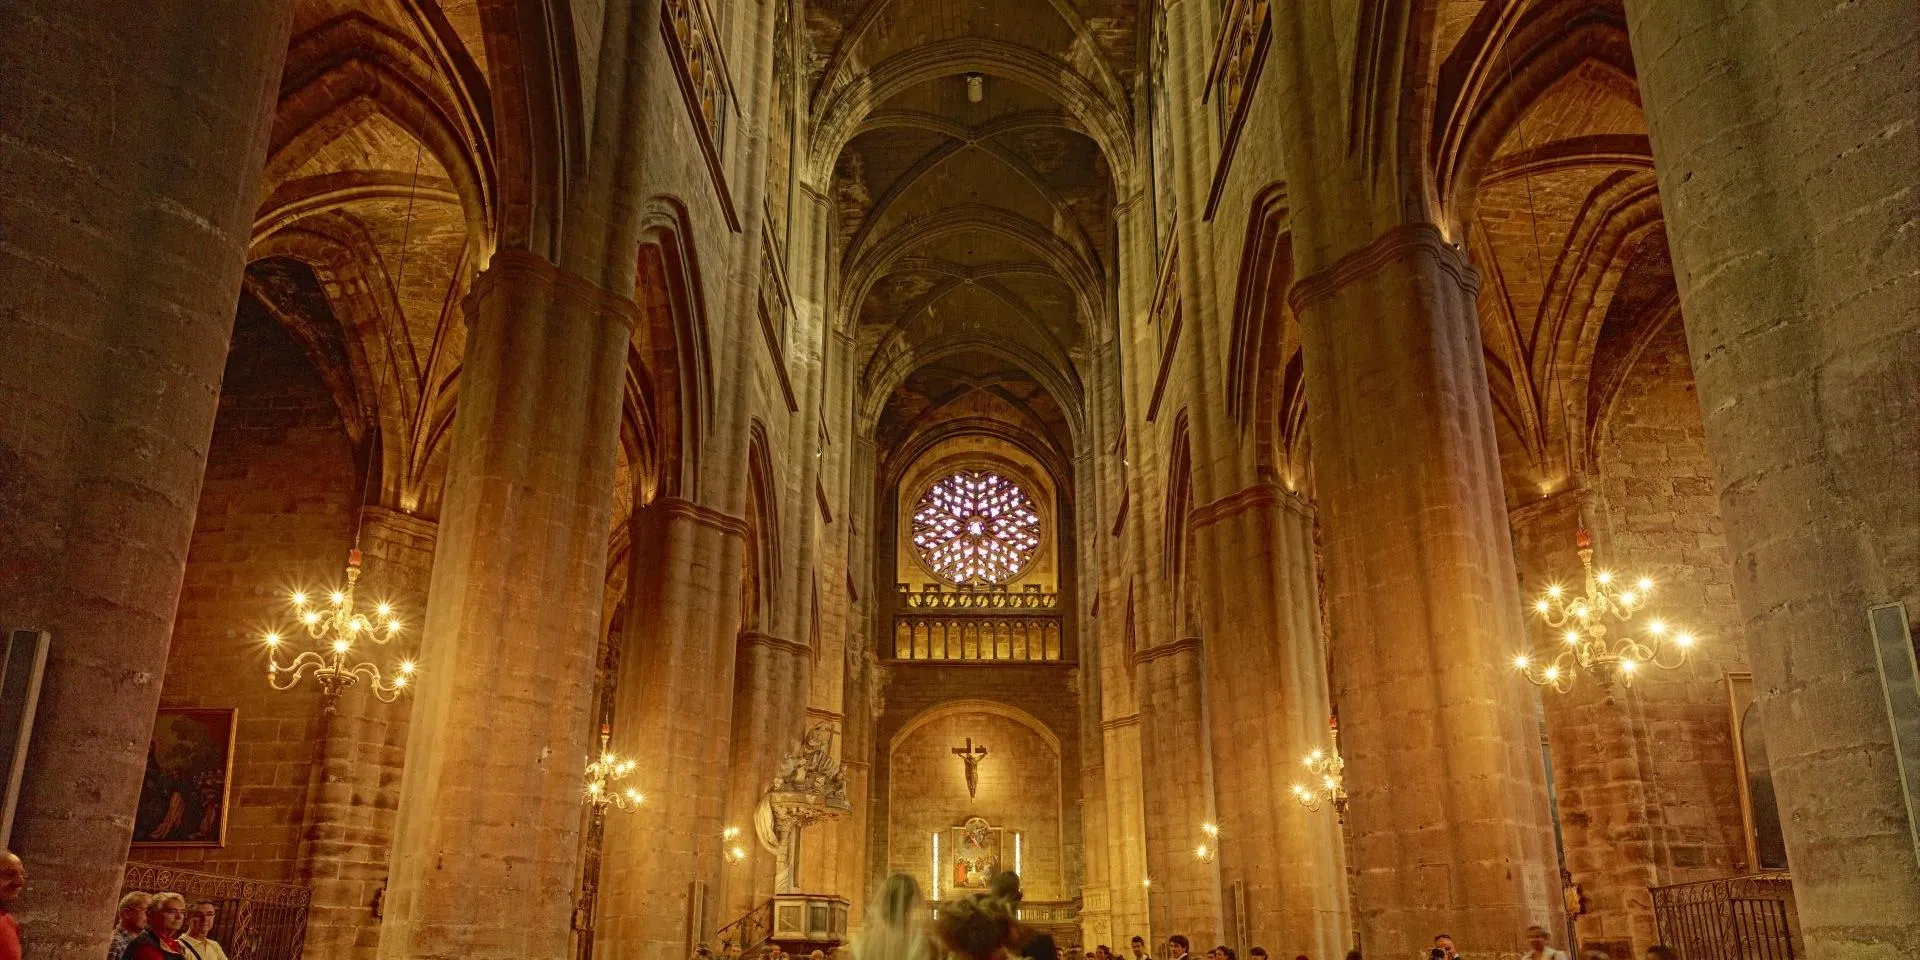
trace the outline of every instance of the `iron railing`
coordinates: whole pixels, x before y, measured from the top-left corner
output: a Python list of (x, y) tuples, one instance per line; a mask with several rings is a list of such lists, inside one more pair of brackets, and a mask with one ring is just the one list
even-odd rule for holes
[(202, 900), (211, 901), (218, 912), (210, 937), (221, 944), (232, 960), (297, 960), (303, 949), (312, 891), (303, 886), (204, 873), (159, 864), (127, 863), (122, 892), (142, 891), (150, 893), (172, 892), (181, 894), (189, 904)]
[(712, 950), (715, 955), (725, 955), (731, 948), (738, 947), (743, 954), (749, 954), (767, 940), (772, 931), (774, 901), (769, 900), (721, 928), (714, 936)]
[(1660, 939), (1684, 960), (1792, 960), (1805, 955), (1798, 942), (1797, 919), (1789, 873), (1772, 872), (1707, 881), (1650, 888)]

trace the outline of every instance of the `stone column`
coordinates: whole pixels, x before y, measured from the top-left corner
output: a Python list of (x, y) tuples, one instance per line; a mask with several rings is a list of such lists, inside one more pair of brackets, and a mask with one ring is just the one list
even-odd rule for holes
[[(1545, 731), (1549, 741), (1566, 868), (1587, 899), (1587, 911), (1576, 920), (1581, 946), (1605, 949), (1612, 944), (1636, 954), (1658, 941), (1648, 888), (1663, 881), (1657, 868), (1660, 818), (1652, 796), (1652, 765), (1643, 762), (1646, 745), (1639, 731), (1645, 724), (1639, 707), (1650, 686), (1658, 690), (1659, 677), (1642, 676), (1631, 690), (1606, 690), (1583, 674), (1564, 695), (1549, 688), (1541, 691)], [(1510, 518), (1522, 586), (1529, 597), (1549, 583), (1579, 585), (1584, 574), (1575, 551), (1576, 532), (1588, 523), (1594, 494), (1576, 479), (1576, 485), (1513, 510)], [(1534, 622), (1528, 634), (1533, 650), (1551, 649), (1552, 639)]]
[[(739, 638), (734, 681), (729, 772), (725, 819), (750, 833), (759, 800), (801, 732), (804, 723), (811, 650), (803, 643), (750, 631)], [(725, 874), (724, 894), (718, 901), (720, 922), (729, 922), (771, 898), (775, 891), (775, 854), (750, 836), (743, 843), (748, 855), (743, 862), (731, 865)]]
[(580, 799), (587, 752), (592, 748), (590, 717), (626, 351), (635, 316), (633, 303), (524, 251), (504, 251), (476, 281), (466, 301), (469, 329), (438, 545), (423, 640), (381, 956), (389, 958), (560, 958), (566, 954), (579, 853)]
[(1219, 871), (1196, 857), (1196, 846), (1205, 837), (1201, 826), (1215, 817), (1211, 804), (1213, 774), (1203, 682), (1202, 640), (1190, 636), (1140, 652), (1137, 666), (1141, 715), (1148, 734), (1141, 737), (1147, 865), (1151, 882), (1148, 915), (1155, 943), (1163, 943), (1169, 934), (1185, 934), (1194, 945), (1217, 943), (1221, 928)]
[[(314, 960), (370, 960), (378, 953), (380, 926), (376, 903), (383, 907), (405, 754), (411, 694), (404, 694), (394, 703), (380, 703), (360, 683), (341, 697), (331, 718), (321, 720), (299, 864), (301, 879), (313, 889), (304, 950)], [(366, 603), (390, 601), (404, 621), (397, 647), (412, 648), (420, 641), (438, 528), (437, 522), (383, 506), (363, 509), (359, 541), (364, 557), (360, 596)], [(379, 655), (383, 671), (400, 657)]]
[(1308, 778), (1299, 761), (1310, 749), (1326, 747), (1329, 705), (1318, 610), (1312, 508), (1277, 486), (1261, 484), (1195, 509), (1196, 561), (1211, 565), (1202, 582), (1211, 583), (1206, 666), (1222, 886), (1242, 884), (1247, 947), (1261, 943), (1277, 956), (1341, 956), (1351, 944), (1347, 920), (1348, 898), (1342, 832), (1333, 810), (1308, 811), (1291, 796), (1292, 785)]
[(614, 750), (642, 761), (632, 780), (648, 799), (638, 811), (607, 823), (595, 943), (608, 956), (646, 960), (682, 960), (691, 938), (709, 935), (713, 926), (731, 921), (713, 901), (720, 893), (723, 828), (740, 827), (739, 846), (751, 847), (753, 823), (724, 823), (742, 558), (747, 532), (745, 521), (678, 498), (663, 498), (637, 511), (633, 520), (634, 566), (629, 578), (630, 611), (616, 697)]
[(53, 639), (11, 842), (28, 864), (33, 884), (16, 909), (35, 957), (91, 957), (104, 951), (131, 832), (230, 335), (293, 4), (268, 0), (153, 0), (129, 18), (124, 5), (93, 0), (10, 0), (0, 14), (0, 169), (7, 171), (0, 206), (0, 339), (8, 346), (0, 377), (0, 629), (47, 630)]
[(1920, 413), (1920, 230), (1916, 230), (1913, 193), (1920, 150), (1919, 18), (1906, 0), (1814, 5), (1790, 0), (1628, 0), (1627, 13), (1706, 430), (1736, 574), (1735, 593), (1741, 610), (1806, 945), (1813, 956), (1841, 958), (1920, 956), (1920, 853), (1916, 853), (1914, 772), (1904, 790), (1869, 630), (1867, 608), (1903, 602), (1910, 620), (1920, 619), (1920, 445), (1913, 442)]
[(1545, 838), (1543, 772), (1529, 690), (1508, 665), (1524, 639), (1474, 296), (1477, 279), (1455, 250), (1428, 226), (1395, 228), (1296, 284), (1292, 302), (1301, 319), (1332, 631), (1334, 697), (1340, 708), (1363, 949), (1374, 955), (1412, 955), (1443, 930), (1480, 952), (1518, 943), (1529, 923), (1553, 924), (1558, 870)]

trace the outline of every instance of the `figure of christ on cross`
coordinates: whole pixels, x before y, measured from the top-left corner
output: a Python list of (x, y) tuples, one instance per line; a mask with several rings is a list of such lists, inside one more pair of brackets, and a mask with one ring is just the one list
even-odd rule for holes
[(983, 745), (975, 746), (969, 736), (963, 746), (954, 747), (951, 752), (960, 758), (965, 766), (965, 778), (970, 798), (976, 797), (977, 791), (979, 762), (988, 755), (988, 749)]

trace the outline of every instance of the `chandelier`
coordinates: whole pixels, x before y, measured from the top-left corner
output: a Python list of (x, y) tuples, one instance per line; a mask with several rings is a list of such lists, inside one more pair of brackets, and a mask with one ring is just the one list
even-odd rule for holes
[[(1686, 632), (1676, 631), (1658, 618), (1646, 620), (1636, 633), (1630, 623), (1642, 614), (1655, 586), (1652, 580), (1643, 576), (1628, 584), (1608, 570), (1594, 570), (1591, 533), (1583, 527), (1576, 533), (1576, 547), (1584, 570), (1584, 591), (1577, 596), (1555, 583), (1534, 604), (1534, 613), (1551, 629), (1560, 633), (1562, 642), (1551, 652), (1517, 654), (1512, 664), (1529, 682), (1567, 693), (1577, 673), (1589, 673), (1610, 693), (1615, 679), (1628, 686), (1643, 668), (1650, 666), (1671, 670), (1685, 665), (1696, 639)], [(1617, 637), (1610, 636), (1609, 620), (1617, 622), (1623, 632)]]
[(1195, 849), (1195, 859), (1202, 863), (1211, 863), (1215, 861), (1217, 855), (1220, 830), (1217, 824), (1212, 822), (1202, 823), (1202, 831), (1206, 834), (1207, 840), (1197, 845)]
[(384, 645), (397, 635), (402, 627), (390, 603), (378, 602), (372, 618), (356, 610), (355, 589), (361, 570), (361, 550), (350, 549), (344, 589), (329, 592), (325, 604), (313, 604), (306, 593), (298, 590), (289, 597), (296, 618), (320, 650), (303, 650), (284, 665), (278, 658), (284, 640), (278, 632), (268, 632), (263, 639), (269, 651), (269, 682), (275, 690), (289, 690), (310, 674), (323, 690), (327, 711), (332, 711), (339, 695), (362, 679), (368, 682), (368, 689), (380, 702), (393, 703), (412, 680), (416, 668), (411, 660), (402, 660), (392, 678), (384, 677), (379, 667), (369, 662), (353, 662), (354, 645), (362, 640)]
[(630, 813), (644, 803), (644, 795), (632, 787), (620, 788), (616, 785), (633, 772), (637, 765), (635, 760), (620, 758), (609, 750), (610, 726), (603, 723), (600, 732), (600, 752), (597, 758), (588, 763), (585, 773), (584, 801), (589, 804), (595, 817), (603, 816), (609, 806)]
[(1292, 790), (1297, 801), (1309, 811), (1316, 812), (1323, 806), (1332, 806), (1339, 822), (1344, 824), (1348, 800), (1343, 784), (1344, 760), (1339, 753), (1337, 742), (1337, 720), (1329, 724), (1329, 746), (1327, 750), (1314, 749), (1302, 759), (1302, 764), (1317, 783), (1311, 787), (1302, 783), (1293, 784)]
[(736, 864), (745, 860), (747, 856), (746, 848), (740, 843), (742, 832), (738, 826), (729, 826), (724, 828), (722, 836), (724, 857), (727, 863)]

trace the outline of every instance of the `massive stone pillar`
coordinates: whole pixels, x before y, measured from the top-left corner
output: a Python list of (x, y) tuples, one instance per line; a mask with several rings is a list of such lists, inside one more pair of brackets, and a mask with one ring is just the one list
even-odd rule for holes
[(1920, 851), (1916, 851), (1914, 771), (1903, 780), (1867, 617), (1874, 604), (1904, 603), (1910, 622), (1920, 610), (1920, 451), (1920, 238), (1915, 211), (1920, 102), (1920, 17), (1906, 0), (1817, 5), (1791, 0), (1628, 0), (1628, 21), (1728, 541), (1802, 925), (1810, 954), (1838, 958), (1920, 956)]
[(1548, 923), (1557, 901), (1557, 870), (1542, 827), (1547, 807), (1530, 692), (1508, 665), (1524, 638), (1481, 343), (1474, 308), (1475, 276), (1453, 247), (1427, 226), (1394, 228), (1298, 283), (1292, 301), (1301, 319), (1332, 628), (1334, 697), (1340, 711), (1363, 947), (1371, 954), (1410, 956), (1438, 932), (1450, 932), (1469, 950), (1488, 953), (1519, 942), (1529, 923)]
[(29, 864), (34, 884), (17, 909), (35, 957), (91, 957), (104, 951), (136, 807), (235, 310), (292, 4), (273, 0), (155, 0), (130, 19), (123, 5), (90, 0), (9, 0), (0, 14), (0, 170), (6, 171), (0, 206), (0, 340), (8, 345), (0, 374), (0, 629), (47, 630), (53, 640), (11, 843)]
[[(369, 960), (378, 953), (381, 920), (375, 906), (386, 884), (397, 811), (411, 700), (406, 694), (393, 703), (380, 703), (361, 683), (343, 694), (332, 716), (321, 720), (300, 856), (301, 879), (313, 890), (304, 945), (305, 956), (319, 960)], [(382, 506), (363, 509), (359, 542), (365, 556), (359, 594), (363, 602), (390, 601), (403, 619), (402, 645), (411, 646), (419, 636), (427, 604), (438, 527), (437, 522)]]
[(579, 850), (580, 797), (591, 732), (593, 672), (600, 623), (623, 378), (634, 304), (525, 251), (498, 253), (466, 299), (469, 331), (409, 741), (381, 956), (391, 958), (559, 958), (566, 954)]
[(595, 944), (607, 955), (655, 960), (677, 960), (690, 952), (691, 942), (730, 920), (712, 900), (719, 896), (725, 826), (740, 827), (739, 847), (752, 845), (752, 822), (724, 823), (742, 555), (747, 535), (746, 521), (670, 496), (638, 509), (633, 520), (634, 566), (629, 579), (630, 610), (615, 709), (615, 751), (644, 761), (631, 779), (648, 800), (637, 812), (609, 820), (606, 831)]
[(1261, 484), (1195, 509), (1196, 555), (1216, 565), (1205, 577), (1213, 619), (1208, 623), (1207, 689), (1216, 804), (1221, 835), (1217, 845), (1226, 902), (1248, 935), (1244, 948), (1262, 944), (1276, 956), (1340, 956), (1351, 945), (1346, 918), (1348, 899), (1342, 834), (1334, 810), (1307, 811), (1291, 794), (1291, 785), (1308, 778), (1299, 761), (1311, 748), (1326, 747), (1329, 705), (1317, 601), (1312, 510), (1302, 500), (1274, 486)]
[(1155, 943), (1164, 943), (1168, 934), (1184, 934), (1194, 944), (1215, 944), (1221, 931), (1219, 874), (1213, 863), (1196, 858), (1196, 847), (1205, 837), (1201, 826), (1215, 818), (1210, 803), (1214, 770), (1208, 744), (1207, 707), (1203, 685), (1202, 640), (1188, 636), (1140, 652), (1137, 667), (1141, 717), (1149, 733), (1141, 738), (1146, 858), (1151, 881), (1148, 910)]
[[(757, 804), (804, 725), (811, 651), (804, 643), (756, 632), (747, 632), (738, 641), (735, 666), (726, 821), (746, 828), (753, 824)], [(718, 916), (724, 924), (770, 899), (776, 891), (776, 854), (752, 837), (742, 839), (748, 857), (728, 870)]]

